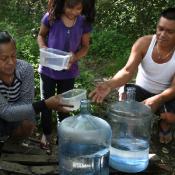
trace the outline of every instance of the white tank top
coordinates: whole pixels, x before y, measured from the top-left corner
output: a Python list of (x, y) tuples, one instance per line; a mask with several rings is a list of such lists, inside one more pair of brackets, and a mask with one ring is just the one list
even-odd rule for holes
[(152, 53), (156, 43), (156, 35), (153, 35), (152, 40), (150, 44), (146, 54), (141, 63), (139, 64), (138, 71), (136, 79), (136, 84), (150, 92), (155, 94), (159, 94), (170, 86), (172, 79), (175, 74), (175, 52), (174, 52), (172, 57), (168, 62), (161, 64), (156, 63), (152, 58)]

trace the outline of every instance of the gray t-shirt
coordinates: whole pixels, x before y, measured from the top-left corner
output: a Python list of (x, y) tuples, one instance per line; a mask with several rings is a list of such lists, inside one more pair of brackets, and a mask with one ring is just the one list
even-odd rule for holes
[[(36, 115), (32, 105), (32, 102), (34, 98), (34, 73), (33, 68), (30, 64), (25, 61), (17, 59), (16, 69), (15, 72), (15, 76), (16, 76), (14, 81), (17, 87), (16, 90), (19, 92), (15, 94), (3, 91), (6, 90), (4, 89), (8, 90), (7, 88), (3, 89), (0, 89), (0, 119), (2, 119), (8, 122), (17, 122), (26, 119), (30, 120), (35, 121), (35, 117)], [(15, 87), (11, 87), (12, 90)], [(4, 82), (1, 82), (1, 86), (2, 84)], [(14, 86), (14, 84), (11, 85)]]

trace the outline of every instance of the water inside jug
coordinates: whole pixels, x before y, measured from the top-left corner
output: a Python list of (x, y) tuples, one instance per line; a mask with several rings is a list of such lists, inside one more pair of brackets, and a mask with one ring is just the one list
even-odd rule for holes
[(111, 167), (120, 171), (130, 173), (136, 173), (144, 170), (148, 166), (149, 158), (149, 147), (150, 133), (152, 113), (150, 109), (143, 104), (135, 101), (135, 89), (131, 87), (127, 89), (127, 97), (126, 101), (117, 102), (111, 105), (108, 111), (109, 122), (111, 125), (113, 134), (112, 139), (112, 144), (110, 150), (110, 160), (109, 162)]
[(89, 110), (90, 104), (89, 100), (82, 100), (80, 107), (80, 114), (76, 116), (69, 117), (63, 120), (60, 124), (58, 129), (59, 137), (59, 160), (60, 174), (63, 175), (108, 175), (109, 173), (109, 150), (111, 142), (112, 132), (110, 126), (107, 122), (100, 118), (91, 115)]

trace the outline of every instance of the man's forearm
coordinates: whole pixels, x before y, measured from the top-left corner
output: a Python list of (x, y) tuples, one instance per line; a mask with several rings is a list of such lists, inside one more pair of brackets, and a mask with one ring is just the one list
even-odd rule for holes
[(173, 99), (175, 99), (175, 87), (173, 87), (175, 86), (171, 87), (165, 90), (160, 94), (159, 95), (162, 100), (163, 104), (164, 103)]
[(126, 71), (122, 69), (122, 70), (119, 71), (112, 79), (108, 81), (108, 86), (112, 89), (110, 90), (114, 89), (119, 88), (129, 82), (129, 81), (132, 77), (132, 73)]

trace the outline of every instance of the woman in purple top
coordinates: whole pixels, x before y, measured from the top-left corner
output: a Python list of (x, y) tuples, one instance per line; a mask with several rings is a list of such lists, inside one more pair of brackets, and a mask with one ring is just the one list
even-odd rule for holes
[[(67, 70), (57, 71), (50, 68), (46, 67), (40, 65), (38, 70), (40, 74), (41, 80), (41, 96), (46, 99), (55, 94), (55, 90), (58, 95), (73, 88), (75, 79), (79, 74), (78, 66), (77, 62), (83, 57), (87, 54), (89, 48), (90, 34), (92, 27), (92, 22), (94, 21), (95, 13), (95, 0), (49, 0), (48, 5), (48, 12), (43, 16), (39, 33), (37, 41), (40, 48), (52, 48), (74, 53), (70, 60)], [(46, 145), (50, 142), (51, 130), (51, 119), (52, 111), (47, 109), (42, 113), (42, 119), (43, 135), (41, 141), (42, 145)], [(60, 121), (64, 119), (68, 115), (63, 113), (58, 113)]]

